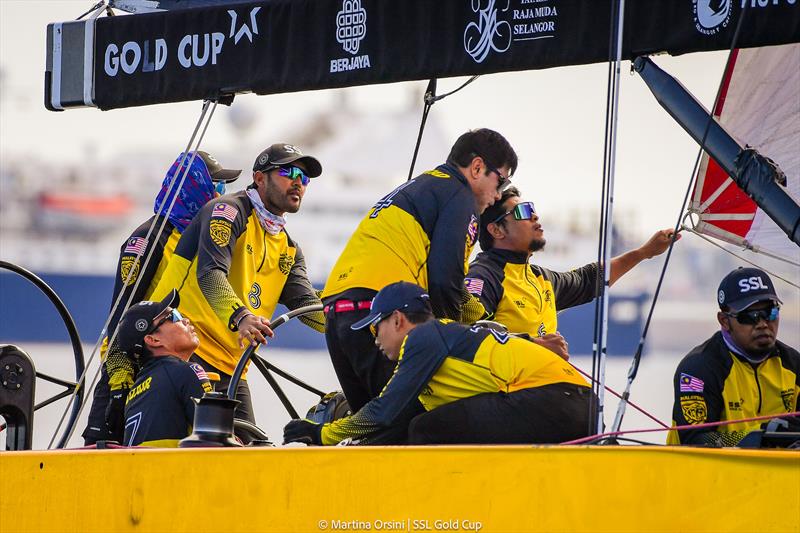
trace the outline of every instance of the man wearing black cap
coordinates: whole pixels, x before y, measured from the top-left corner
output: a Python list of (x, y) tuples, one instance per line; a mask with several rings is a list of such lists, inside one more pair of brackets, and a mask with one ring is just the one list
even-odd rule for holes
[[(355, 330), (370, 328), (376, 333), (376, 345), (398, 366), (384, 390), (354, 415), (321, 425), (307, 420), (293, 420), (284, 428), (284, 442), (333, 445), (349, 437), (364, 444), (388, 444), (386, 436), (397, 438), (407, 426), (409, 444), (558, 443), (587, 435), (591, 391), (587, 382), (567, 362), (551, 351), (527, 340), (484, 328), (434, 319), (428, 295), (421, 287), (407, 282), (397, 282), (382, 289), (373, 300), (370, 312), (351, 327)], [(419, 414), (413, 408), (417, 398), (426, 412)]]
[(764, 421), (743, 422), (739, 420), (766, 415), (780, 415), (798, 411), (798, 394), (800, 390), (800, 355), (798, 351), (777, 340), (781, 302), (767, 273), (757, 268), (740, 268), (728, 274), (721, 282), (717, 294), (720, 310), (717, 315), (721, 330), (704, 343), (691, 351), (679, 364), (674, 377), (673, 425), (694, 425), (722, 421), (733, 421), (729, 424), (714, 427), (669, 431), (667, 444), (687, 444), (717, 446), (736, 446), (748, 432), (758, 429)]
[[(317, 158), (303, 154), (296, 146), (280, 143), (266, 149), (256, 158), (253, 168), (253, 184), (243, 191), (223, 196), (205, 205), (183, 234), (174, 255), (154, 293), (155, 298), (161, 297), (174, 288), (181, 292), (181, 313), (192, 321), (201, 342), (193, 358), (206, 369), (220, 374), (219, 390), (225, 390), (244, 347), (252, 342), (265, 342), (272, 334), (269, 320), (279, 302), (291, 309), (321, 303), (307, 276), (304, 258), (299, 246), (286, 234), (284, 214), (298, 212), (309, 181), (323, 173)], [(246, 380), (239, 382), (237, 417), (255, 422)], [(300, 321), (320, 332), (324, 331), (324, 317), (321, 313), (303, 316)]]
[(182, 233), (203, 205), (224, 192), (226, 184), (236, 181), (242, 170), (225, 169), (210, 153), (198, 151), (180, 154), (167, 172), (154, 203), (154, 215), (137, 227), (121, 247), (111, 304), (111, 316), (101, 351), (104, 362), (100, 379), (96, 387), (86, 429), (83, 434), (87, 446), (101, 439), (121, 441), (123, 436), (123, 413), (125, 397), (135, 377), (136, 370), (132, 361), (117, 349), (108, 350), (108, 339), (113, 336), (120, 318), (127, 305), (149, 299), (158, 283)]
[(190, 434), (194, 416), (194, 403), (191, 398), (199, 398), (213, 389), (201, 365), (187, 362), (199, 343), (193, 327), (177, 310), (179, 297), (176, 291), (171, 291), (161, 302), (143, 301), (132, 306), (124, 314), (119, 322), (118, 343), (121, 350), (142, 366), (136, 381), (127, 394), (124, 415), (125, 422), (124, 445), (131, 446), (177, 447), (178, 442)]
[[(510, 144), (500, 133), (484, 128), (466, 132), (456, 140), (445, 163), (401, 185), (376, 203), (364, 217), (331, 271), (322, 293), (327, 315), (326, 342), (337, 377), (351, 407), (357, 410), (378, 394), (391, 376), (394, 366), (376, 349), (368, 332), (351, 330), (350, 326), (368, 314), (370, 301), (382, 287), (399, 280), (415, 283), (429, 291), (433, 311), (437, 317), (472, 322), (483, 317), (483, 307), (466, 293), (463, 283), (468, 258), (478, 238), (479, 215), (500, 197), (500, 192), (510, 180), (519, 160)], [(475, 307), (464, 305), (474, 301)]]

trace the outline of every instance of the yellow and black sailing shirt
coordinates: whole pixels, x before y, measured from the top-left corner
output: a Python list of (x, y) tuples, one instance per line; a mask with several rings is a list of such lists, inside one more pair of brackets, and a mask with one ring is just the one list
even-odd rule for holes
[(396, 281), (409, 281), (427, 289), (435, 315), (444, 318), (459, 319), (464, 292), (463, 281), (469, 256), (477, 240), (479, 216), (474, 196), (465, 177), (454, 166), (442, 165), (401, 185), (374, 205), (353, 234), (328, 277), (321, 297), (327, 299), (350, 289), (365, 288), (377, 291)]
[[(760, 363), (754, 364), (730, 351), (719, 331), (705, 342), (692, 350), (678, 365), (673, 381), (674, 388), (673, 425), (697, 425), (711, 422), (740, 420), (765, 415), (779, 415), (799, 410), (798, 395), (800, 391), (800, 353), (781, 342), (776, 343), (775, 353)], [(735, 422), (736, 423), (709, 428), (669, 431), (667, 444), (682, 444), (735, 446), (751, 431), (759, 429), (765, 421)]]
[(489, 318), (506, 326), (509, 331), (538, 337), (557, 332), (557, 311), (589, 302), (597, 296), (597, 277), (602, 274), (597, 263), (591, 263), (569, 272), (557, 272), (528, 263), (529, 254), (497, 249), (491, 249), (479, 254), (471, 264), (464, 283), (468, 292), (479, 298), (485, 309)]
[[(275, 235), (265, 232), (245, 191), (218, 197), (204, 206), (183, 233), (174, 254), (154, 294), (154, 299), (162, 298), (175, 287), (180, 293), (179, 311), (191, 321), (201, 342), (196, 355), (224, 372), (231, 375), (243, 350), (238, 346), (237, 321), (248, 311), (263, 317), (271, 317), (279, 302), (291, 309), (320, 302), (307, 275), (305, 261), (301, 251), (284, 230)], [(323, 322), (315, 325), (307, 324), (319, 330), (325, 328)]]
[(194, 416), (194, 403), (191, 398), (201, 398), (205, 392), (211, 392), (213, 389), (206, 373), (199, 364), (186, 362), (174, 356), (159, 356), (146, 359), (134, 385), (128, 392), (125, 407), (125, 428), (124, 445), (131, 446), (177, 447), (179, 441), (190, 434)]
[[(161, 278), (180, 238), (181, 234), (170, 222), (160, 215), (153, 215), (134, 230), (120, 249), (113, 295), (111, 301), (112, 308), (121, 293), (122, 297), (112, 315), (107, 330), (110, 334), (114, 332), (129, 299), (131, 305), (150, 298)], [(109, 378), (109, 385), (112, 390), (132, 386), (135, 373), (132, 361), (116, 349), (108, 351), (108, 337), (106, 337), (101, 348), (101, 357), (104, 361)], [(141, 268), (149, 254), (151, 256), (145, 267)], [(152, 226), (154, 228), (149, 238), (147, 234)], [(157, 233), (163, 222), (163, 231)]]
[(587, 383), (572, 366), (550, 350), (524, 339), (476, 326), (471, 327), (446, 320), (433, 320), (414, 328), (403, 341), (399, 359), (393, 375), (379, 396), (353, 415), (324, 425), (320, 434), (324, 445), (335, 444), (348, 437), (359, 440), (394, 425), (408, 424), (415, 412), (407, 408), (417, 399), (427, 411), (449, 403), (483, 393), (506, 393), (558, 383), (567, 383), (589, 387)]

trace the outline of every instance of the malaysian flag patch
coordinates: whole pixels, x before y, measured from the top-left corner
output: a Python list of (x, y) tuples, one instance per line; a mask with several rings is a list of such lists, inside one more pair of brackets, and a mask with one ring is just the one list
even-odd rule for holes
[(194, 372), (197, 376), (199, 380), (204, 381), (204, 380), (208, 382), (209, 378), (206, 372), (202, 366), (196, 363), (190, 363), (190, 366)]
[(214, 206), (211, 217), (214, 218), (220, 218), (225, 219), (231, 222), (235, 220), (238, 213), (237, 209), (233, 206), (229, 204), (223, 203), (219, 203)]
[(483, 284), (484, 286), (484, 281), (480, 279), (474, 278), (465, 278), (464, 283), (466, 290), (471, 294), (478, 296), (482, 295)]
[(681, 373), (679, 380), (680, 380), (680, 387), (679, 385), (680, 392), (703, 392), (704, 388), (704, 382), (701, 380), (685, 373)]
[(142, 255), (148, 243), (148, 240), (142, 237), (131, 237), (128, 241), (123, 253), (128, 254)]

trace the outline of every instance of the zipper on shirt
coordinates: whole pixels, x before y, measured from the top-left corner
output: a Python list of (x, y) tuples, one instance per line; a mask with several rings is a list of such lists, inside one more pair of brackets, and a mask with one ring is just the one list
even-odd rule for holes
[(757, 384), (759, 399), (758, 405), (757, 414), (761, 415), (762, 399), (762, 394), (760, 384), (758, 377), (758, 368), (754, 367), (753, 369), (756, 383)]
[(267, 233), (265, 229), (262, 233), (263, 233), (263, 243), (262, 257), (261, 262), (256, 272), (260, 272), (263, 265), (265, 261), (267, 248), (266, 239), (266, 235)]

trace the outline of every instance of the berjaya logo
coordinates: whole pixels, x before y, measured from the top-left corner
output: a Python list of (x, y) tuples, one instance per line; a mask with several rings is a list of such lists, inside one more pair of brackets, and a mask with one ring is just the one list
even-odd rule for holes
[(477, 21), (470, 22), (466, 25), (463, 37), (464, 50), (477, 63), (482, 63), (491, 52), (504, 53), (511, 47), (512, 42), (554, 38), (558, 11), (554, 0), (537, 0), (534, 7), (526, 7), (535, 3), (530, 0), (516, 0), (515, 9), (511, 7), (511, 0), (505, 0), (504, 4), (498, 4), (498, 0), (469, 0), (471, 9), (478, 17)]
[[(226, 11), (231, 19), (228, 35), (222, 32), (215, 32), (200, 34), (188, 34), (183, 36), (178, 43), (175, 58), (181, 66), (187, 69), (203, 67), (208, 64), (216, 65), (223, 48), (226, 38), (233, 41), (233, 45), (238, 45), (244, 36), (252, 46), (255, 36), (259, 35), (257, 16), (262, 7), (253, 7), (246, 16), (241, 17), (242, 23), (237, 27), (239, 15), (235, 9)], [(131, 41), (124, 43), (121, 47), (114, 43), (107, 44), (104, 54), (104, 73), (110, 77), (116, 77), (120, 72), (131, 75), (138, 71), (146, 73), (163, 69), (169, 57), (169, 48), (164, 37), (141, 42)]]
[(367, 17), (366, 11), (362, 6), (361, 0), (342, 0), (342, 7), (336, 17), (336, 40), (342, 47), (344, 51), (350, 53), (351, 57), (330, 60), (330, 73), (343, 72), (371, 67), (369, 55), (357, 55), (359, 50), (361, 41), (365, 38), (367, 29), (366, 23)]
[(694, 0), (694, 18), (697, 31), (706, 35), (713, 35), (717, 33), (728, 25), (731, 16), (732, 0)]

